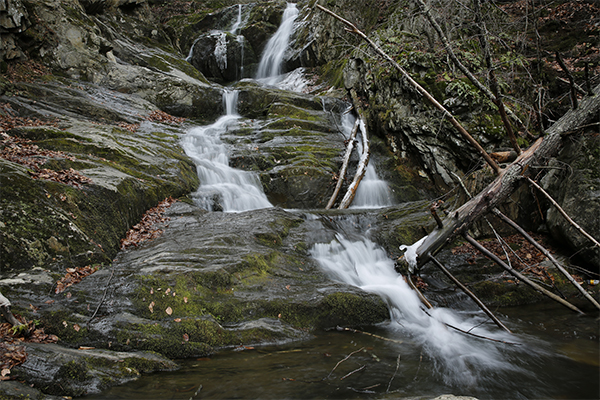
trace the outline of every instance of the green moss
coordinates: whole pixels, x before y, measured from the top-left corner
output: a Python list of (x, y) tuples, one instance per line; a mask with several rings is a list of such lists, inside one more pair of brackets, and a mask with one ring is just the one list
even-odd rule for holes
[(344, 69), (348, 62), (348, 58), (333, 60), (328, 62), (324, 65), (320, 67), (320, 80), (325, 80), (331, 85), (335, 87), (342, 88), (344, 87)]

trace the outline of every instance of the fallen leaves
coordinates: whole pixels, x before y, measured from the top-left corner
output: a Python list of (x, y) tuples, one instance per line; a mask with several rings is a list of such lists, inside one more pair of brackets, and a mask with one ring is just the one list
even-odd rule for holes
[(164, 216), (167, 209), (177, 200), (170, 197), (157, 204), (159, 205), (150, 209), (145, 213), (140, 222), (132, 227), (127, 233), (125, 238), (121, 240), (121, 249), (123, 250), (140, 244), (146, 241), (155, 239), (162, 234), (163, 230), (156, 227), (158, 224), (166, 222), (170, 220), (169, 218)]
[[(504, 261), (508, 260), (505, 254), (509, 255), (511, 264), (514, 268), (522, 272), (531, 274), (543, 280), (549, 279), (553, 281), (553, 277), (547, 273), (547, 268), (538, 264), (546, 259), (546, 256), (522, 236), (517, 234), (503, 238), (510, 248), (503, 248), (498, 241), (494, 240), (481, 241), (480, 243), (488, 250)], [(471, 264), (476, 263), (478, 258), (483, 256), (471, 245), (467, 243), (452, 249), (452, 254), (467, 254), (471, 256), (466, 261)], [(549, 249), (548, 243), (544, 243), (544, 238), (540, 235), (529, 233), (538, 243), (542, 244), (545, 248)]]
[(58, 170), (58, 171), (42, 168), (40, 167), (49, 159), (64, 159), (72, 161), (76, 160), (74, 157), (60, 151), (41, 149), (30, 140), (11, 136), (4, 134), (0, 146), (0, 158), (23, 165), (32, 170), (28, 173), (35, 179), (49, 180), (66, 184), (76, 187), (93, 182), (90, 178), (86, 177), (79, 172), (70, 167), (68, 170)]
[(0, 324), (0, 381), (11, 379), (10, 374), (10, 370), (16, 366), (25, 362), (27, 358), (27, 354), (22, 343), (57, 343), (58, 337), (54, 335), (49, 335), (44, 332), (43, 328), (38, 328), (33, 321), (26, 322), (20, 315), (15, 314), (15, 318), (26, 325), (26, 329), (20, 330), (16, 333), (11, 324), (7, 323)]
[(92, 183), (92, 180), (72, 168), (69, 169), (57, 171), (46, 169), (42, 169), (37, 172), (30, 172), (30, 175), (35, 179), (40, 179), (53, 181), (62, 183), (70, 185), (76, 187), (80, 187), (84, 184)]
[(180, 124), (184, 122), (186, 118), (179, 117), (175, 117), (165, 112), (159, 110), (155, 110), (150, 113), (146, 118), (148, 121), (164, 123), (175, 124)]
[(97, 271), (98, 267), (92, 267), (88, 265), (84, 267), (70, 268), (65, 269), (67, 272), (65, 276), (58, 281), (57, 280), (55, 291), (56, 294), (63, 292), (67, 288), (74, 284), (79, 283), (83, 278), (92, 274)]

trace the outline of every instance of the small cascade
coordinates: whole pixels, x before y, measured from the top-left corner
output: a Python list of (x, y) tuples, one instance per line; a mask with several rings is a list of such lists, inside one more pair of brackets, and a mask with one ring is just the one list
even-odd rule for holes
[(225, 91), (223, 98), (226, 114), (222, 116), (213, 124), (194, 128), (189, 131), (183, 139), (183, 147), (186, 153), (196, 163), (200, 186), (193, 196), (195, 202), (201, 207), (211, 211), (237, 212), (272, 207), (271, 203), (267, 200), (257, 175), (250, 172), (234, 169), (229, 166), (229, 158), (227, 149), (220, 139), (220, 135), (235, 125), (240, 117), (237, 112), (237, 91)]
[(294, 30), (294, 23), (299, 13), (298, 9), (294, 3), (288, 3), (286, 9), (283, 14), (281, 24), (278, 29), (268, 42), (266, 46), (259, 64), (256, 79), (270, 85), (274, 85), (280, 81), (281, 69), (284, 54), (288, 46), (289, 40)]
[(503, 332), (490, 332), (480, 325), (486, 320), (482, 314), (460, 315), (449, 310), (441, 308), (425, 311), (415, 293), (395, 270), (393, 261), (387, 257), (385, 251), (366, 238), (350, 241), (338, 233), (336, 239), (328, 243), (318, 243), (311, 250), (311, 254), (318, 262), (334, 279), (360, 288), (367, 292), (379, 295), (388, 305), (392, 319), (390, 327), (395, 337), (406, 337), (416, 345), (422, 347), (424, 353), (432, 360), (436, 370), (430, 372), (439, 374), (446, 384), (452, 385), (471, 386), (485, 384), (488, 379), (492, 381), (495, 375), (501, 372), (515, 369), (504, 357), (496, 343), (491, 341), (477, 341), (450, 329), (447, 324), (473, 333), (500, 340), (516, 340)]
[(215, 59), (219, 68), (223, 72), (227, 67), (227, 36), (225, 32), (216, 32), (215, 35), (217, 35), (217, 41), (215, 47), (214, 53)]

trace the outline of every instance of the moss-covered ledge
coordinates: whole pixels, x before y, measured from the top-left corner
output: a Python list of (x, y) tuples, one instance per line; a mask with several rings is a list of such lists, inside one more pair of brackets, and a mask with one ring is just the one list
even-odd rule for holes
[[(121, 240), (128, 229), (139, 221), (144, 212), (168, 196), (181, 197), (194, 190), (199, 184), (194, 164), (183, 152), (178, 143), (185, 127), (147, 122), (125, 125), (109, 121), (101, 123), (65, 117), (57, 127), (51, 126), (18, 127), (8, 131), (7, 137), (23, 141), (20, 147), (26, 146), (31, 151), (21, 153), (15, 158), (0, 158), (0, 237), (0, 272), (22, 271), (37, 266), (64, 268), (111, 262), (119, 249)], [(72, 171), (72, 175), (85, 177), (85, 181), (56, 182), (35, 174), (45, 170), (60, 174)], [(8, 146), (3, 140), (0, 150)]]

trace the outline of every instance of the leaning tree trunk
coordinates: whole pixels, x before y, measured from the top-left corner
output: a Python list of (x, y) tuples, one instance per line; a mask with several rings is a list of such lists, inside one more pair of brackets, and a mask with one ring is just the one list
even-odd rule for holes
[(508, 198), (518, 187), (531, 170), (542, 164), (557, 153), (561, 142), (561, 136), (593, 121), (600, 111), (600, 84), (594, 89), (595, 95), (583, 99), (579, 108), (570, 110), (547, 130), (547, 135), (543, 138), (538, 139), (530, 148), (525, 151), (511, 164), (489, 185), (475, 197), (453, 212), (449, 214), (443, 222), (443, 227), (437, 228), (429, 234), (416, 250), (416, 268), (421, 267), (430, 260), (429, 255), (434, 255), (447, 243), (466, 230), (475, 222)]

